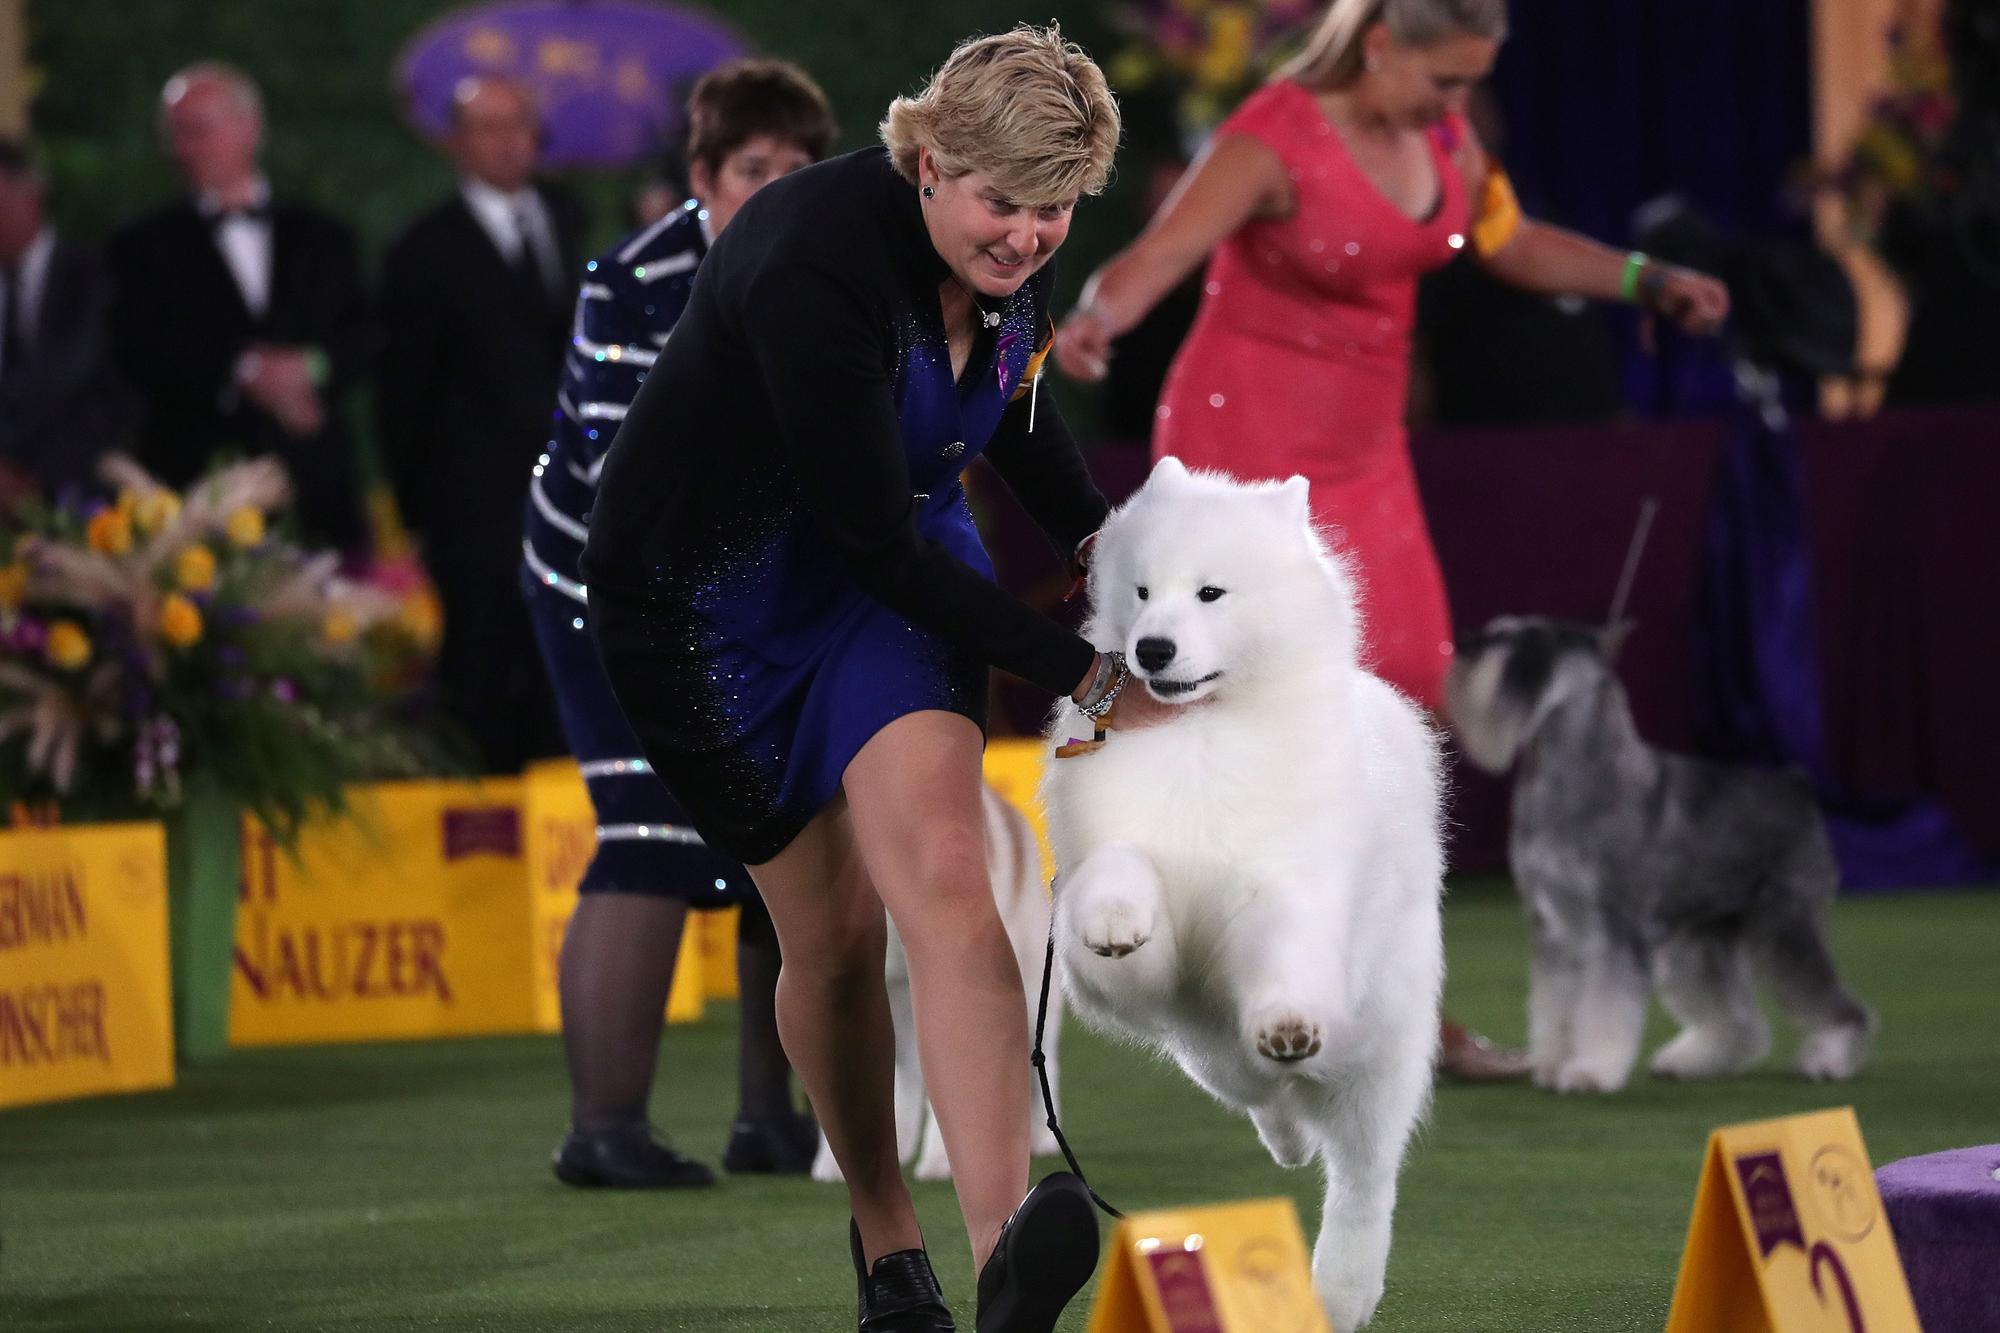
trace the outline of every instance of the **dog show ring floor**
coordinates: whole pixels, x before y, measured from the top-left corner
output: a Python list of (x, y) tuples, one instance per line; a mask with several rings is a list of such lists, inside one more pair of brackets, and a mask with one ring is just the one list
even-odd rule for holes
[[(553, 1037), (249, 1050), (185, 1074), (173, 1091), (0, 1112), (0, 1328), (11, 1330), (679, 1330), (805, 1333), (854, 1327), (842, 1193), (801, 1178), (728, 1178), (706, 1193), (579, 1192), (556, 1183), (547, 1164), (566, 1117), (566, 1079)], [(1640, 1074), (1617, 1096), (1563, 1099), (1525, 1085), (1444, 1086), (1405, 1166), (1380, 1330), (1658, 1330), (1665, 1320), (1707, 1134), (1713, 1126), (1852, 1103), (1874, 1163), (2000, 1138), (2000, 1070), (1991, 953), (2000, 933), (2000, 891), (1842, 900), (1835, 912), (1833, 943), (1852, 984), (1883, 1020), (1873, 1064), (1852, 1085), (1810, 1086), (1787, 1072), (1793, 1034), (1783, 1026), (1767, 1068), (1731, 1082), (1673, 1086)], [(1318, 1225), (1318, 1172), (1274, 1167), (1248, 1124), (1211, 1103), (1171, 1068), (1072, 1027), (1061, 1045), (1065, 1127), (1094, 1185), (1127, 1210), (1278, 1195), (1296, 1198), (1309, 1239)], [(1500, 884), (1458, 883), (1446, 910), (1449, 1012), (1500, 1041), (1523, 1039), (1526, 957), (1520, 909)], [(679, 1146), (716, 1163), (734, 1101), (734, 1007), (718, 1004), (701, 1024), (669, 1030), (653, 1110)], [(975, 1288), (950, 1188), (922, 1184), (916, 1196), (944, 1288), (969, 1331)], [(1060, 1327), (1082, 1333), (1088, 1304), (1080, 1299)], [(1656, 1006), (1647, 1052), (1669, 1034)]]

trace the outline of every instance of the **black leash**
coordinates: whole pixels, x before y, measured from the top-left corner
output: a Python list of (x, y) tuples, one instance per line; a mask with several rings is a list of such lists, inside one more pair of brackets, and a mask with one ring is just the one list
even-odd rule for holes
[(1126, 1215), (1109, 1203), (1090, 1186), (1078, 1161), (1059, 1125), (1046, 1065), (1046, 1056), (1043, 1048), (1055, 956), (1055, 924), (1052, 905), (1052, 913), (1031, 1056), (1031, 1062), (1037, 1074), (1047, 1115), (1046, 1124), (1054, 1136), (1071, 1171), (1085, 1187), (1094, 1203), (1110, 1217), (1122, 1220)]

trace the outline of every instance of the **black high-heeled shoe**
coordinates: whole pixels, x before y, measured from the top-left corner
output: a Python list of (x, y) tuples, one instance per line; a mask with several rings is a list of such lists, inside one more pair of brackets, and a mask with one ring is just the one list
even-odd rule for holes
[(956, 1327), (924, 1248), (912, 1249), (881, 1255), (870, 1269), (865, 1259), (857, 1224), (850, 1220), (850, 1247), (858, 1284), (859, 1333), (956, 1333)]
[(1051, 1333), (1066, 1304), (1087, 1284), (1096, 1269), (1100, 1242), (1093, 1201), (1083, 1181), (1070, 1172), (1055, 1172), (1036, 1184), (1002, 1229), (998, 1243), (979, 1274), (976, 1333)]

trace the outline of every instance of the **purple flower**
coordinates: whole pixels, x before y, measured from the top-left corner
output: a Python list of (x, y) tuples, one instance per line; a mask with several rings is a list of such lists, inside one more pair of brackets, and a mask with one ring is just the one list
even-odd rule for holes
[(295, 684), (289, 678), (279, 678), (272, 682), (270, 688), (272, 696), (281, 702), (289, 704), (297, 702), (298, 692)]
[(46, 648), (47, 627), (39, 621), (22, 616), (4, 638), (6, 649), (28, 655), (39, 654)]

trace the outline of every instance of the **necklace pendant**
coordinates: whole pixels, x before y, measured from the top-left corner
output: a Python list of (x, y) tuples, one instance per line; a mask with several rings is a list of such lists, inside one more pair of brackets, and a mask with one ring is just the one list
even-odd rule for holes
[(983, 326), (988, 329), (996, 329), (1001, 325), (1002, 315), (996, 311), (981, 311), (981, 317)]

